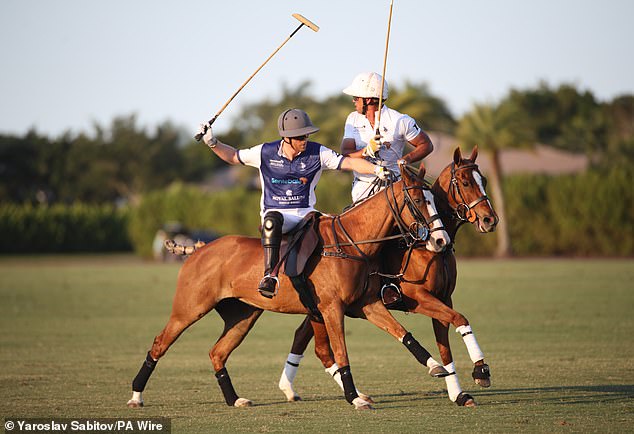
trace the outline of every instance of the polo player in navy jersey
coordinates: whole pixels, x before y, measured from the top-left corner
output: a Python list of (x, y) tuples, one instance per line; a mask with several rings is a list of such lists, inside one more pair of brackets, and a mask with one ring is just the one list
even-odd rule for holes
[(264, 248), (264, 276), (258, 287), (259, 293), (268, 298), (272, 298), (276, 293), (279, 283), (277, 276), (271, 274), (278, 262), (282, 234), (289, 232), (311, 211), (315, 211), (314, 206), (316, 202), (315, 189), (324, 169), (353, 171), (365, 174), (373, 174), (382, 179), (386, 178), (389, 172), (384, 168), (361, 158), (345, 157), (316, 142), (308, 141), (309, 135), (320, 130), (312, 123), (307, 113), (299, 109), (287, 109), (278, 117), (278, 129), (281, 139), (240, 150), (221, 142), (214, 136), (211, 128), (201, 124), (198, 133), (203, 135), (203, 140), (217, 156), (226, 162), (233, 165), (241, 164), (259, 168), (262, 193), (260, 202), (262, 227), (262, 244)]

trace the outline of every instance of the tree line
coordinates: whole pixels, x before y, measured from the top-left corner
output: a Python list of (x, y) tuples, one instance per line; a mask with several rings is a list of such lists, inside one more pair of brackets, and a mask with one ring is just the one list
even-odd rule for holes
[[(192, 133), (167, 121), (151, 129), (139, 127), (135, 114), (119, 116), (107, 126), (95, 124), (91, 131), (74, 134), (69, 132), (57, 137), (48, 137), (32, 130), (22, 136), (0, 135), (0, 199), (1, 203), (58, 204), (99, 204), (136, 205), (147, 193), (160, 191), (175, 183), (199, 184), (225, 165), (202, 145), (192, 139)], [(455, 135), (466, 146), (478, 145), (481, 152), (488, 152), (494, 164), (488, 176), (491, 182), (490, 193), (502, 218), (497, 254), (510, 254), (510, 242), (505, 213), (504, 186), (499, 154), (502, 149), (532, 147), (539, 143), (590, 156), (594, 170), (611, 171), (630, 167), (634, 159), (634, 95), (621, 95), (609, 101), (599, 101), (591, 92), (569, 84), (553, 86), (543, 82), (530, 89), (511, 89), (500, 101), (476, 104), (461, 117), (454, 116), (441, 98), (432, 94), (425, 83), (406, 82), (401, 86), (392, 86), (387, 105), (415, 118), (423, 129)], [(230, 128), (218, 136), (240, 149), (277, 138), (277, 117), (285, 108), (298, 107), (307, 111), (321, 131), (314, 136), (316, 140), (338, 150), (346, 116), (353, 108), (348, 96), (340, 94), (318, 99), (310, 94), (310, 81), (293, 88), (282, 87), (279, 99), (261, 101), (245, 106), (234, 119), (222, 119)], [(250, 188), (248, 179), (243, 181), (242, 188)]]

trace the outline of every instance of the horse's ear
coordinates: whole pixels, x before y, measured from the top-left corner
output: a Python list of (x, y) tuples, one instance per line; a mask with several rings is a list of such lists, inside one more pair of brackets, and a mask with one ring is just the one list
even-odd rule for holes
[(454, 152), (453, 159), (454, 163), (457, 165), (459, 165), (462, 160), (462, 155), (460, 149), (460, 147), (457, 147)]
[(399, 162), (399, 169), (401, 176), (401, 178), (411, 183), (411, 175), (408, 169), (407, 170), (407, 165), (403, 162)]
[(426, 168), (422, 162), (421, 163), (419, 169), (418, 178), (420, 181), (424, 181), (424, 179), (426, 172)]
[(475, 162), (477, 158), (478, 152), (478, 147), (476, 144), (472, 151), (471, 155), (469, 159), (473, 162)]

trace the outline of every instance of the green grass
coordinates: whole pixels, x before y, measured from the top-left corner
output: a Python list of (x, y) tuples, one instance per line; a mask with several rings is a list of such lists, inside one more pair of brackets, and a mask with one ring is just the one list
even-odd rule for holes
[[(124, 406), (130, 396), (131, 384), (155, 335), (159, 333), (168, 317), (179, 265), (146, 263), (129, 256), (97, 256), (0, 257), (0, 407), (2, 417), (37, 417), (110, 418), (162, 416), (172, 418), (172, 433), (244, 432), (614, 432), (634, 431), (634, 260), (459, 260), (459, 284), (453, 301), (457, 309), (469, 318), (492, 371), (492, 388), (480, 389), (470, 379), (471, 361), (457, 333), (451, 332), (452, 346), (463, 389), (476, 397), (478, 408), (459, 408), (447, 399), (443, 380), (431, 379), (400, 344), (364, 320), (346, 320), (346, 330), (352, 370), (358, 389), (376, 398), (375, 412), (355, 411), (309, 350), (294, 384), (305, 401), (287, 404), (276, 386), (300, 316), (265, 313), (247, 339), (229, 359), (228, 368), (239, 396), (254, 400), (256, 407), (241, 409), (226, 407), (212, 372), (207, 353), (221, 332), (220, 318), (213, 312), (186, 331), (160, 362), (144, 394), (146, 407), (135, 411)], [(429, 318), (394, 313), (424, 346), (437, 355)]]

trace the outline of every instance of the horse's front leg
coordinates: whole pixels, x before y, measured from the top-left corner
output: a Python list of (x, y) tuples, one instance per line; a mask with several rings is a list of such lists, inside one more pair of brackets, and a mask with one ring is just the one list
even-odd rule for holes
[(429, 368), (429, 374), (433, 377), (443, 377), (449, 374), (414, 337), (406, 330), (402, 326), (391, 314), (385, 307), (381, 301), (377, 300), (365, 305), (361, 307), (361, 311), (367, 320), (388, 333), (405, 345), (405, 346), (420, 363)]
[(474, 398), (470, 395), (463, 392), (459, 382), (458, 376), (455, 369), (455, 364), (453, 361), (449, 340), (449, 323), (437, 320), (432, 318), (432, 322), (437, 344), (444, 367), (450, 373), (445, 378), (449, 399), (453, 402), (460, 406), (473, 407), (476, 405)]
[(360, 397), (354, 384), (350, 368), (345, 340), (344, 319), (344, 310), (342, 305), (334, 302), (326, 306), (320, 306), (324, 322), (325, 327), (335, 359), (335, 364), (339, 366), (336, 371), (340, 376), (343, 387), (345, 397), (348, 403), (353, 404), (356, 409), (372, 409), (371, 404)]
[[(467, 348), (470, 357), (475, 366), (472, 375), (476, 384), (485, 387), (490, 387), (490, 376), (489, 367), (484, 360), (484, 355), (478, 344), (470, 325), (466, 317), (453, 309), (452, 306), (451, 298), (448, 298), (445, 303), (425, 290), (420, 289), (412, 291), (408, 288), (404, 288), (409, 298), (411, 297), (409, 304), (414, 305), (410, 310), (411, 312), (418, 313), (428, 316), (433, 319), (445, 324), (446, 329), (451, 323), (456, 328), (456, 332), (460, 333)], [(434, 323), (434, 329), (436, 333), (437, 343), (441, 354), (441, 358), (445, 366), (453, 361), (449, 345), (448, 337), (442, 338), (442, 333), (440, 342), (438, 333), (436, 331), (436, 323)], [(417, 303), (411, 303), (413, 299)], [(447, 335), (447, 330), (443, 333)], [(449, 366), (450, 369), (454, 367)]]

